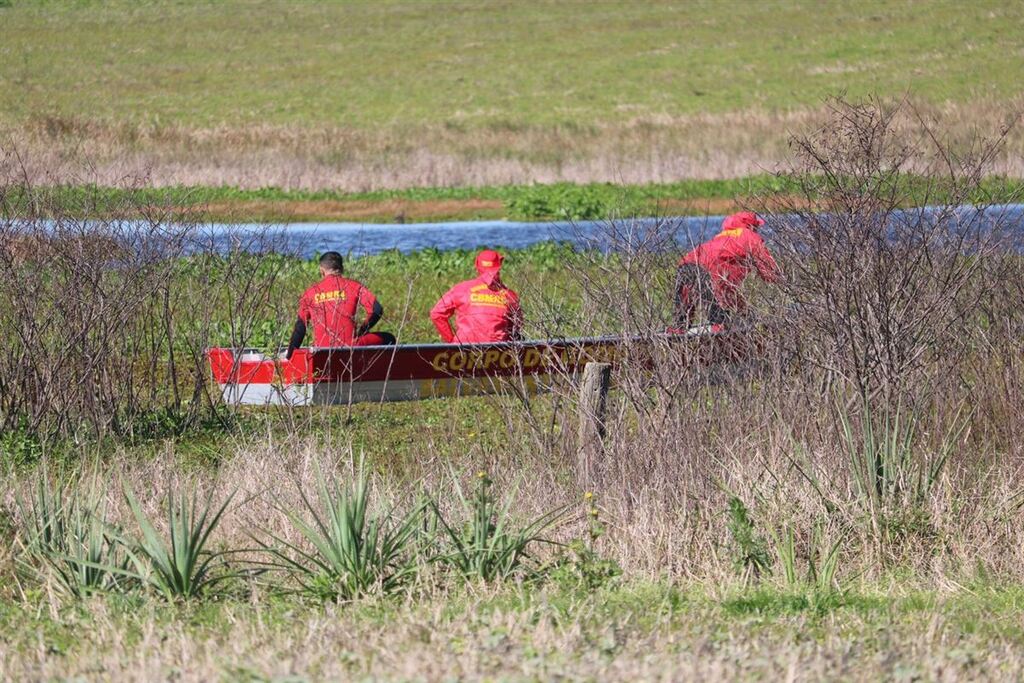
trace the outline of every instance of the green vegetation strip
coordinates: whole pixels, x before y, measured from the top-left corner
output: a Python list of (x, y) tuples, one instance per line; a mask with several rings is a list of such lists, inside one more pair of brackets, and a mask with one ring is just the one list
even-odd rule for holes
[[(92, 185), (33, 187), (30, 202), (24, 188), (9, 188), (7, 198), (12, 211), (70, 212), (82, 216), (120, 211), (129, 214), (147, 207), (193, 208), (211, 218), (257, 221), (283, 219), (292, 211), (304, 211), (303, 218), (331, 219), (330, 207), (300, 208), (303, 203), (333, 202), (342, 205), (355, 202), (371, 205), (356, 222), (390, 222), (396, 220), (393, 201), (420, 203), (481, 200), (502, 202), (502, 218), (527, 221), (551, 219), (582, 220), (638, 215), (677, 215), (721, 213), (725, 207), (756, 201), (751, 198), (803, 193), (796, 182), (785, 177), (761, 175), (724, 180), (691, 180), (660, 184), (620, 185), (605, 183), (422, 188), (351, 193), (329, 190), (307, 191), (271, 187), (256, 189), (195, 186), (116, 188)], [(985, 179), (973, 200), (980, 202), (1019, 202), (1024, 181), (995, 176)], [(921, 179), (909, 178), (905, 194), (915, 203), (937, 203), (943, 201), (943, 190)], [(479, 217), (480, 209), (445, 206), (408, 219), (423, 221), (453, 218), (471, 219)]]

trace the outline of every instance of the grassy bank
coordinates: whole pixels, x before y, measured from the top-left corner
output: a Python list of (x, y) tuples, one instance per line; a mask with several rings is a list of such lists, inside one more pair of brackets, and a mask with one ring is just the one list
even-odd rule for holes
[(860, 680), (979, 678), (1009, 680), (1023, 673), (1024, 641), (1016, 617), (1021, 597), (1019, 589), (978, 586), (944, 593), (930, 589), (899, 594), (856, 591), (834, 601), (814, 605), (807, 594), (724, 586), (711, 595), (702, 589), (633, 580), (590, 591), (563, 584), (535, 590), (474, 586), (408, 603), (398, 599), (324, 608), (282, 598), (239, 600), (177, 607), (140, 599), (94, 601), (51, 611), (43, 596), (33, 596), (31, 611), (16, 603), (0, 602), (1, 649), (11, 678), (74, 678), (268, 681), (285, 679), (295, 681), (368, 677), (377, 680), (536, 680), (540, 679), (591, 680), (731, 679)]
[[(591, 184), (520, 185), (481, 187), (445, 187), (349, 192), (333, 190), (289, 190), (278, 188), (245, 189), (234, 187), (134, 187), (62, 186), (33, 188), (33, 201), (49, 212), (88, 215), (100, 206), (109, 211), (123, 206), (125, 213), (139, 213), (141, 207), (167, 207), (188, 212), (197, 217), (210, 221), (279, 223), (321, 221), (404, 223), (468, 220), (586, 220), (638, 216), (717, 215), (748, 208), (797, 190), (795, 183), (779, 176), (762, 175), (722, 180), (695, 180), (643, 185)], [(972, 199), (982, 203), (1020, 202), (1023, 184), (1020, 180), (992, 176), (983, 181)], [(938, 203), (946, 199), (927, 186), (923, 179), (907, 179), (906, 204)], [(7, 188), (10, 209), (28, 206), (18, 198), (18, 187)]]
[[(205, 218), (222, 221), (285, 222), (330, 220), (364, 222), (417, 222), (482, 219), (539, 220), (554, 219), (571, 220), (608, 218), (618, 215), (695, 215), (724, 212), (740, 205), (745, 198), (783, 190), (786, 182), (766, 175), (724, 180), (697, 180), (641, 185), (589, 184), (522, 185), (471, 187), (440, 187), (352, 192), (333, 190), (289, 190), (275, 187), (248, 189), (233, 187), (135, 187), (63, 186), (33, 188), (33, 201), (48, 206), (47, 211), (88, 215), (99, 207), (115, 208), (121, 206), (137, 212), (140, 206), (160, 206), (189, 209)], [(8, 196), (14, 209), (18, 208), (18, 188), (11, 187)], [(994, 178), (993, 187), (1010, 184)]]
[[(883, 0), (853, 5), (787, 0), (770, 4), (607, 0), (600, 2), (352, 2), (297, 6), (293, 3), (95, 2), (64, 3), (11, 0), (0, 9), (0, 132), (35, 160), (30, 171), (60, 179), (114, 184), (126, 175), (147, 178), (153, 184), (363, 190), (383, 187), (504, 185), (534, 182), (668, 182), (686, 178), (726, 178), (772, 170), (786, 155), (788, 134), (822, 121), (822, 101), (828, 95), (911, 97), (958, 138), (996, 130), (1020, 97), (1014, 74), (1023, 71), (1020, 7), (992, 0), (965, 4), (946, 0), (912, 4)], [(1015, 134), (998, 170), (1019, 176), (1022, 138)]]

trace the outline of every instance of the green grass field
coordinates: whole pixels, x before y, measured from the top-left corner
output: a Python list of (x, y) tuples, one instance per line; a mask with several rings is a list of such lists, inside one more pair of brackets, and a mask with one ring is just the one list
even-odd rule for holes
[[(1024, 11), (1018, 3), (875, 0), (863, 3), (598, 1), (468, 2), (407, 1), (311, 3), (265, 2), (44, 2), (9, 0), (0, 11), (0, 129), (36, 163), (28, 166), (50, 179), (115, 183), (126, 176), (140, 176), (155, 184), (362, 190), (417, 186), (479, 186), (561, 181), (646, 183), (757, 174), (786, 159), (786, 135), (813, 126), (828, 95), (911, 97), (958, 135), (995, 131), (1019, 96), (1017, 73), (1024, 71)], [(997, 171), (1020, 175), (1019, 155), (1008, 154)], [(1019, 153), (1018, 135), (1009, 144)]]
[(825, 3), (784, 0), (760, 3), (735, 2), (513, 1), (463, 2), (405, 1), (312, 3), (268, 2), (37, 2), (13, 0), (2, 10), (0, 65), (4, 95), (0, 113), (7, 121), (21, 121), (47, 114), (112, 122), (173, 123), (199, 127), (242, 124), (321, 125), (364, 128), (434, 125), (507, 127), (548, 125), (587, 126), (645, 117), (817, 107), (823, 97), (844, 89), (852, 96), (909, 92), (934, 103), (1013, 99), (1019, 92), (1018, 74), (1024, 71), (1024, 8), (1014, 2), (977, 1)]

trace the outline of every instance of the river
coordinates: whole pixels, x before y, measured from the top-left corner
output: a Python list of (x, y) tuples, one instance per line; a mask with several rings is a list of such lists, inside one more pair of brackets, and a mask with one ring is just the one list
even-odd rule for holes
[[(430, 248), (445, 250), (496, 247), (509, 249), (522, 248), (545, 241), (564, 241), (579, 247), (613, 249), (641, 243), (684, 248), (714, 234), (721, 224), (722, 216), (667, 218), (638, 218), (613, 221), (545, 222), (477, 221), (442, 223), (392, 224), (351, 223), (299, 223), (277, 226), (259, 224), (225, 225), (207, 225), (199, 230), (220, 250), (236, 245), (249, 249), (273, 250), (305, 257), (331, 250), (355, 256), (395, 250), (405, 253)], [(982, 212), (972, 207), (960, 207), (958, 214), (961, 222), (976, 219), (979, 215), (989, 222), (1012, 226), (1018, 251), (1024, 243), (1024, 204), (989, 206)], [(771, 240), (771, 221), (762, 232)], [(927, 208), (907, 211), (934, 211)]]

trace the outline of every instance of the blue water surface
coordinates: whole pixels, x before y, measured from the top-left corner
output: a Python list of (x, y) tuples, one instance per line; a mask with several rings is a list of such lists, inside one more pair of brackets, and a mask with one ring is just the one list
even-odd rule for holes
[[(685, 248), (709, 238), (719, 230), (723, 216), (651, 218), (569, 222), (564, 221), (546, 222), (478, 221), (440, 223), (392, 224), (350, 223), (298, 223), (280, 226), (258, 224), (224, 225), (213, 224), (199, 228), (205, 243), (219, 250), (238, 248), (263, 251), (276, 251), (305, 257), (331, 250), (357, 256), (396, 250), (405, 253), (431, 248), (440, 250), (473, 249), (485, 247), (522, 248), (545, 241), (567, 242), (577, 247), (616, 249), (642, 245), (653, 248)], [(961, 222), (984, 221), (1013, 227), (1014, 245), (1019, 251), (1024, 244), (1024, 204), (990, 206), (982, 210), (967, 206), (959, 208), (956, 219)], [(771, 240), (770, 222), (762, 231)], [(906, 212), (935, 211), (926, 207)]]

